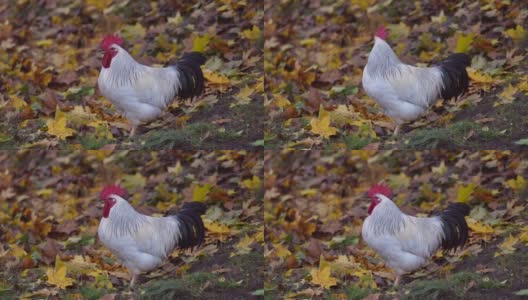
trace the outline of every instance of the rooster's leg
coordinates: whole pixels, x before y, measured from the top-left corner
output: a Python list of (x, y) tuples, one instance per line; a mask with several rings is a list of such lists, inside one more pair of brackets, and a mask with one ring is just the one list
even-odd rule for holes
[(132, 138), (134, 136), (136, 129), (137, 126), (136, 125), (132, 125), (132, 129), (131, 129), (129, 137)]
[(399, 132), (401, 125), (398, 124), (395, 129), (394, 134), (393, 132), (393, 136), (397, 136)]
[(399, 285), (401, 279), (401, 275), (397, 275), (396, 279), (395, 280), (394, 285), (395, 287)]
[(135, 282), (137, 278), (137, 275), (133, 274), (132, 277), (130, 284), (130, 287), (133, 287)]

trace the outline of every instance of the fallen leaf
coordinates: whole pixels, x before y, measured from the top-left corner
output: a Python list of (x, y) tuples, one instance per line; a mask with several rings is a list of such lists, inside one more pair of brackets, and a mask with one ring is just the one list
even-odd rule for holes
[(48, 128), (48, 134), (56, 136), (60, 139), (64, 140), (68, 137), (72, 136), (76, 132), (74, 129), (66, 127), (67, 123), (66, 114), (60, 110), (60, 109), (57, 105), (54, 119), (48, 119), (46, 124)]
[(333, 286), (337, 285), (337, 278), (332, 277), (331, 274), (331, 267), (325, 261), (323, 256), (321, 255), (320, 263), (319, 268), (313, 268), (310, 273), (311, 277), (312, 277), (311, 281), (314, 285), (315, 284), (319, 285), (326, 289), (328, 289)]
[(314, 118), (310, 121), (311, 129), (312, 133), (316, 134), (328, 139), (331, 136), (335, 135), (337, 132), (337, 128), (333, 127), (330, 126), (330, 116), (328, 112), (324, 109), (323, 105), (321, 105), (319, 111), (319, 116), (318, 118)]
[(456, 45), (455, 52), (460, 53), (466, 53), (472, 43), (474, 38), (474, 34), (472, 33), (466, 34), (468, 35), (460, 34), (458, 36), (457, 43)]
[(60, 256), (57, 255), (56, 259), (55, 268), (48, 268), (47, 273), (46, 273), (48, 278), (47, 282), (50, 284), (57, 286), (61, 289), (65, 289), (69, 286), (73, 285), (73, 279), (66, 276), (67, 270), (66, 265), (61, 261)]
[(205, 200), (210, 191), (212, 186), (209, 184), (207, 183), (203, 185), (197, 184), (195, 185), (193, 190), (192, 199), (193, 201), (197, 201), (201, 202)]

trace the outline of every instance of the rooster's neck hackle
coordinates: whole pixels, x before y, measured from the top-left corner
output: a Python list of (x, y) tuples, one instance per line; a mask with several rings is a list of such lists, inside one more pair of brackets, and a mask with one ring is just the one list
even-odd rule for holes
[(145, 223), (149, 221), (147, 216), (139, 213), (124, 199), (118, 196), (113, 196), (117, 201), (113, 208), (111, 209), (110, 214), (107, 220), (109, 226), (106, 226), (106, 229), (111, 236), (118, 236), (123, 235), (132, 234), (138, 231), (141, 226)]
[(115, 88), (121, 86), (131, 85), (141, 77), (140, 74), (143, 72), (144, 66), (136, 62), (130, 54), (124, 49), (120, 48), (118, 54), (112, 59), (111, 68), (103, 69), (105, 78), (105, 81), (110, 87)]
[(402, 63), (397, 56), (385, 40), (375, 36), (375, 42), (374, 46), (369, 55), (367, 65), (367, 69), (369, 73), (383, 75), (392, 68), (397, 68)]
[(388, 198), (382, 194), (378, 194), (378, 196), (382, 201), (378, 204), (369, 217), (373, 220), (369, 223), (373, 225), (372, 229), (376, 234), (391, 233), (391, 234), (401, 230), (402, 226), (405, 226), (405, 216), (396, 205)]

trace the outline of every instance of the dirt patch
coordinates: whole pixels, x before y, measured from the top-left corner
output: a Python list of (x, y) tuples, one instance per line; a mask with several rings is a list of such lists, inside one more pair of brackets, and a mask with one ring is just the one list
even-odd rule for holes
[(263, 289), (264, 260), (263, 252), (263, 248), (259, 246), (257, 250), (245, 255), (236, 256), (230, 258), (230, 255), (236, 250), (232, 248), (236, 245), (232, 243), (221, 247), (214, 255), (202, 260), (198, 263), (193, 265), (189, 272), (195, 272), (207, 270), (207, 272), (216, 272), (224, 270), (230, 270), (225, 275), (225, 279), (234, 282), (242, 282), (240, 286), (224, 290), (220, 289), (212, 290), (208, 290), (201, 296), (196, 299), (224, 299), (228, 300), (245, 299), (262, 299), (264, 298), (252, 295), (254, 291)]

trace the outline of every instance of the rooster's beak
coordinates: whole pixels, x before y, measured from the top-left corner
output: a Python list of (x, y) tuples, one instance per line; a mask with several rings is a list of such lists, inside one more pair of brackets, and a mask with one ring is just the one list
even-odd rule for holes
[(104, 51), (102, 49), (98, 48), (96, 52), (96, 59), (97, 57), (100, 61), (102, 59), (104, 55)]

